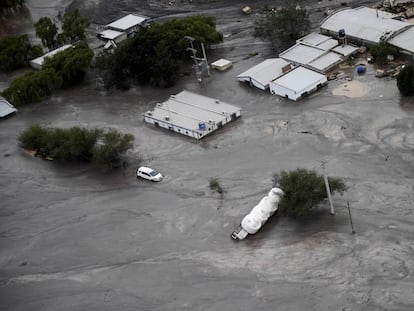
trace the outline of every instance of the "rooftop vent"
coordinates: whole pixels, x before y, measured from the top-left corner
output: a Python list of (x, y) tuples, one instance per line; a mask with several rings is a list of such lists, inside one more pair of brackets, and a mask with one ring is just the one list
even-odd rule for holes
[(167, 121), (171, 120), (170, 119), (170, 117), (169, 116), (165, 116), (164, 120), (165, 119)]
[(215, 101), (216, 104), (219, 104), (220, 102), (217, 98)]

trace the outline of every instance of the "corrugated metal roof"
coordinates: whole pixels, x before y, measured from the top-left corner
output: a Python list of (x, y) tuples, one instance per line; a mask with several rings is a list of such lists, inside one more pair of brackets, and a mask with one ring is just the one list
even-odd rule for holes
[(7, 101), (5, 99), (1, 98), (0, 99), (0, 117), (2, 118), (17, 111), (17, 109)]
[(307, 64), (313, 68), (317, 69), (319, 71), (324, 72), (343, 61), (343, 58), (338, 54), (333, 52), (329, 52), (316, 59), (309, 63)]
[(364, 7), (353, 9), (345, 9), (334, 13), (324, 20), (325, 21), (321, 24), (321, 28), (332, 32), (337, 32), (341, 29), (345, 29), (345, 33), (350, 36), (374, 43), (378, 43), (382, 35), (386, 33), (391, 33), (399, 30), (405, 27), (408, 24), (403, 22), (392, 19), (392, 18), (397, 16), (387, 12)]
[(112, 40), (113, 40), (124, 34), (125, 33), (113, 30), (108, 29), (99, 33), (99, 36), (105, 39)]
[(307, 64), (316, 59), (320, 57), (324, 54), (326, 53), (326, 51), (313, 47), (305, 45), (298, 43), (293, 46), (287, 50), (286, 50), (279, 54), (279, 56), (287, 61), (290, 61), (296, 63), (303, 64)]
[(268, 59), (244, 72), (238, 75), (237, 78), (249, 77), (253, 79), (266, 86), (271, 81), (278, 77), (283, 73), (282, 70), (283, 67), (289, 64), (288, 62), (280, 58), (275, 58), (271, 59)]
[(304, 89), (311, 85), (312, 85), (325, 78), (325, 75), (321, 74), (309, 69), (299, 66), (287, 73), (281, 77), (273, 81), (273, 82), (291, 90), (295, 91), (296, 93), (300, 93)]
[(130, 28), (141, 24), (148, 19), (149, 19), (149, 17), (130, 14), (128, 15), (123, 17), (107, 25), (107, 27), (120, 30), (123, 31), (127, 30)]
[(388, 42), (393, 45), (401, 49), (407, 50), (408, 51), (412, 53), (414, 53), (414, 25), (410, 25), (407, 29), (398, 34), (391, 38)]
[(208, 127), (209, 121), (210, 120), (217, 123), (226, 120), (226, 117), (241, 110), (241, 108), (218, 100), (188, 91), (183, 91), (176, 95), (173, 95), (165, 102), (157, 104), (155, 108), (151, 111), (147, 111), (144, 115), (148, 116), (155, 119), (161, 120), (165, 122), (167, 116), (169, 123), (188, 130), (198, 131), (199, 127), (199, 122), (205, 122)]

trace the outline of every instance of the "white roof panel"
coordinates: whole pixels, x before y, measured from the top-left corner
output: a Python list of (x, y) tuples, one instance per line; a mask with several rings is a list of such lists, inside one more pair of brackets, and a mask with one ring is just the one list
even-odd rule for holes
[(113, 30), (108, 29), (99, 33), (99, 36), (105, 39), (112, 40), (113, 40), (124, 34), (125, 33)]
[(34, 59), (29, 62), (37, 64), (41, 66), (42, 66), (45, 60), (45, 58), (54, 56), (56, 54), (59, 52), (66, 50), (67, 48), (74, 47), (70, 44), (66, 45), (65, 45), (59, 48), (49, 52), (40, 57)]
[(339, 45), (333, 49), (333, 51), (342, 55), (346, 57), (355, 53), (358, 49), (359, 48), (351, 45), (343, 45), (345, 46)]
[(388, 42), (393, 45), (401, 49), (403, 49), (411, 52), (414, 53), (414, 25), (412, 25), (404, 31), (398, 34), (394, 37), (389, 40)]
[(211, 64), (213, 66), (220, 66), (218, 67), (226, 66), (231, 64), (233, 63), (229, 60), (224, 59), (220, 59), (216, 61)]
[(130, 28), (141, 24), (148, 19), (149, 19), (149, 17), (130, 14), (128, 15), (123, 17), (107, 25), (107, 27), (124, 31), (129, 29)]
[(274, 58), (272, 59), (268, 59), (244, 72), (238, 75), (237, 78), (247, 77), (251, 77), (253, 79), (266, 86), (271, 81), (278, 77), (283, 73), (281, 69), (290, 63), (282, 59), (278, 58)]
[(291, 61), (295, 63), (303, 64), (307, 64), (312, 61), (326, 53), (326, 51), (313, 47), (304, 45), (302, 44), (297, 44), (292, 47), (287, 50), (286, 50), (279, 54), (279, 58), (280, 57), (288, 61)]
[(299, 66), (281, 77), (273, 81), (275, 83), (292, 90), (298, 93), (309, 86), (319, 82), (322, 79), (326, 78), (326, 76), (309, 69)]
[(338, 11), (327, 17), (321, 25), (321, 28), (333, 32), (337, 32), (341, 29), (345, 30), (346, 35), (365, 40), (370, 42), (377, 43), (379, 42), (381, 37), (384, 33), (397, 31), (405, 27), (407, 23), (391, 19), (397, 16), (396, 15), (386, 12), (374, 9), (363, 7), (353, 9), (346, 9)]
[(316, 59), (309, 63), (307, 64), (310, 66), (318, 70), (319, 71), (324, 72), (328, 70), (332, 67), (338, 64), (343, 61), (342, 57), (338, 54), (333, 52), (329, 52)]
[(17, 111), (17, 109), (7, 101), (5, 99), (1, 98), (0, 99), (0, 117), (4, 117), (8, 115)]

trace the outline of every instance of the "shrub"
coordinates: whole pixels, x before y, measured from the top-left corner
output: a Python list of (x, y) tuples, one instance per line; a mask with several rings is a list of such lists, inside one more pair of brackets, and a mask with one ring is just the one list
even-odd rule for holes
[[(328, 197), (327, 195), (323, 176), (313, 170), (301, 169), (295, 169), (297, 170), (287, 172), (283, 171), (279, 174), (273, 174), (273, 185), (281, 188), (284, 192), (284, 196), (279, 205), (278, 211), (281, 215), (302, 216), (306, 216), (311, 212), (312, 208)], [(347, 188), (343, 180), (336, 178), (328, 178), (330, 189), (332, 194), (336, 192), (343, 193)]]
[(218, 178), (211, 178), (209, 182), (209, 186), (212, 191), (216, 191), (217, 193), (222, 194), (224, 193), (224, 190), (221, 185)]
[(414, 66), (412, 65), (408, 65), (403, 68), (400, 72), (397, 77), (397, 86), (402, 95), (407, 96), (414, 95)]
[(40, 46), (32, 46), (30, 43), (27, 35), (20, 35), (22, 36), (6, 37), (0, 39), (0, 70), (6, 71), (10, 71), (16, 69), (28, 66), (29, 60), (36, 57), (40, 56), (43, 52)]

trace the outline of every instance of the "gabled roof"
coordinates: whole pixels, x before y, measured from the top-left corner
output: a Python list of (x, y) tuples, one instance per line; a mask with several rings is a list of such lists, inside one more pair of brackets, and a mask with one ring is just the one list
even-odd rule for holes
[(144, 22), (149, 19), (149, 17), (130, 14), (128, 15), (123, 17), (107, 25), (108, 28), (116, 29), (118, 30), (125, 31), (132, 27), (142, 24)]
[(273, 59), (268, 59), (262, 62), (242, 73), (237, 76), (237, 78), (241, 78), (248, 77), (253, 79), (266, 86), (269, 82), (282, 75), (284, 67), (290, 63), (280, 58), (271, 58)]

